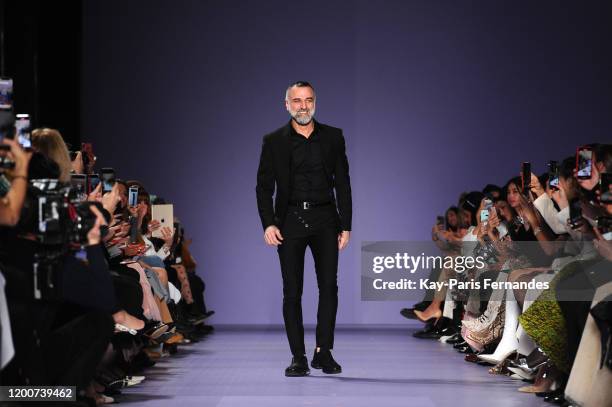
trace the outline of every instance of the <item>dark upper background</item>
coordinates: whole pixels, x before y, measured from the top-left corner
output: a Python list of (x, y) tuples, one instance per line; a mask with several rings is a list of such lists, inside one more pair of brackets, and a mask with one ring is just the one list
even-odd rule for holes
[[(361, 303), (359, 296), (359, 250), (361, 241), (427, 239), (432, 222), (465, 190), (480, 189), (487, 183), (501, 184), (519, 172), (521, 161), (530, 161), (537, 172), (544, 172), (546, 161), (571, 155), (579, 143), (611, 141), (612, 128), (612, 14), (606, 2), (512, 1), (350, 1), (291, 3), (284, 1), (127, 1), (48, 2), (24, 1), (5, 4), (6, 74), (15, 76), (17, 89), (33, 88), (26, 98), (16, 93), (17, 110), (36, 112), (39, 124), (58, 127), (69, 141), (92, 141), (102, 166), (113, 166), (122, 178), (142, 180), (151, 192), (174, 202), (176, 211), (194, 240), (193, 250), (207, 284), (207, 300), (217, 310), (216, 323), (280, 323), (281, 282), (275, 250), (265, 247), (255, 205), (254, 186), (262, 135), (287, 122), (282, 100), (287, 83), (307, 79), (317, 87), (317, 120), (344, 128), (355, 198), (352, 245), (341, 255), (339, 323), (401, 323), (398, 303)], [(314, 322), (316, 297), (313, 273), (308, 269), (304, 295), (305, 322)], [(32, 86), (28, 70), (38, 70), (38, 87)], [(35, 52), (20, 53), (20, 39)]]

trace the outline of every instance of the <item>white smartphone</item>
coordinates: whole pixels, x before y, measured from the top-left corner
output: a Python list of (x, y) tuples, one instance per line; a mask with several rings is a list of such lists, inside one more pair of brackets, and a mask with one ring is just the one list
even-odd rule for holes
[(160, 228), (154, 231), (152, 234), (153, 237), (162, 238), (161, 228), (166, 227), (174, 228), (173, 204), (163, 204), (161, 205), (152, 205), (152, 220), (157, 220), (160, 224)]

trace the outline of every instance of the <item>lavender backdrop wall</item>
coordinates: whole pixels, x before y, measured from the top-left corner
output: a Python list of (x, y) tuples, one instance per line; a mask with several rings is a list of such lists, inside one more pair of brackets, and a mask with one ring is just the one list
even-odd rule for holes
[[(611, 15), (604, 3), (452, 1), (313, 1), (295, 4), (284, 1), (107, 1), (84, 3), (82, 139), (93, 141), (102, 165), (115, 167), (122, 178), (142, 180), (150, 191), (175, 202), (175, 210), (194, 240), (193, 250), (207, 284), (207, 303), (216, 310), (215, 323), (281, 323), (281, 278), (275, 250), (264, 245), (253, 192), (262, 136), (288, 121), (283, 105), (285, 85), (295, 80), (309, 80), (317, 87), (317, 119), (344, 129), (351, 167), (355, 215), (351, 246), (341, 254), (339, 323), (401, 323), (400, 303), (364, 303), (360, 301), (359, 252), (361, 240), (427, 239), (433, 220), (465, 190), (479, 189), (489, 182), (501, 184), (518, 173), (520, 161), (530, 160), (538, 171), (544, 171), (546, 160), (567, 157), (579, 143), (612, 140)], [(312, 264), (308, 259), (303, 302), (305, 322), (314, 323), (316, 313), (316, 285)]]

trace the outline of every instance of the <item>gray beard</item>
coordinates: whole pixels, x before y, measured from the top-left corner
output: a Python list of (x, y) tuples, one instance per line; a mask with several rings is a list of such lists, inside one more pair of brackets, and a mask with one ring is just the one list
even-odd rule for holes
[(312, 120), (314, 116), (314, 110), (310, 112), (312, 113), (307, 115), (301, 114), (303, 115), (298, 115), (297, 112), (295, 114), (291, 114), (292, 118), (299, 124), (301, 125), (305, 125), (309, 124)]

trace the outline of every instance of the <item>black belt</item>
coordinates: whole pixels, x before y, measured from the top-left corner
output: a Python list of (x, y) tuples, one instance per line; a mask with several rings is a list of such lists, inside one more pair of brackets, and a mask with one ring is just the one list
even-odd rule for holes
[(289, 201), (289, 205), (292, 206), (296, 206), (306, 210), (317, 207), (327, 206), (332, 204), (332, 202), (330, 201), (322, 203), (311, 202), (305, 201)]

